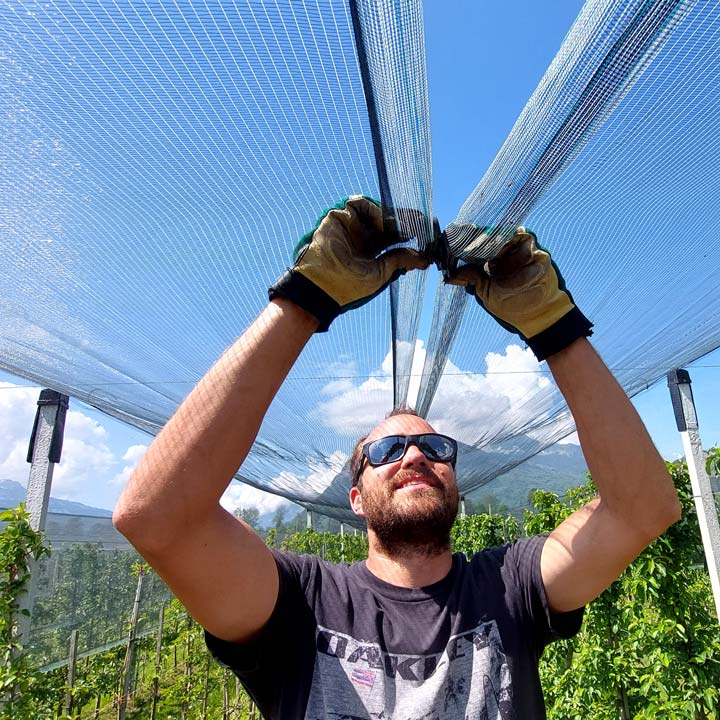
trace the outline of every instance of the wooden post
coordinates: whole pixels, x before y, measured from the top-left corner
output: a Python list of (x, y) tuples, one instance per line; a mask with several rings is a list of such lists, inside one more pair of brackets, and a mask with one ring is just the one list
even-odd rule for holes
[(157, 636), (156, 641), (155, 666), (155, 671), (153, 679), (153, 688), (151, 714), (151, 720), (155, 720), (157, 705), (159, 698), (159, 679), (161, 671), (162, 650), (162, 646), (165, 611), (165, 603), (163, 602), (159, 612)]
[(65, 714), (69, 716), (73, 715), (73, 690), (75, 683), (77, 656), (78, 630), (73, 629), (70, 636), (67, 675), (67, 689), (65, 699)]
[(223, 720), (229, 720), (230, 718), (229, 688), (229, 671), (226, 669), (224, 669), (223, 674)]
[(137, 626), (138, 622), (144, 575), (144, 569), (141, 565), (139, 570), (137, 587), (131, 617), (126, 654), (122, 672), (122, 679), (118, 711), (117, 720), (124, 720), (126, 712), (128, 699), (133, 673), (132, 674), (136, 639)]
[(207, 714), (209, 690), (209, 679), (211, 664), (211, 658), (209, 652), (206, 655), (206, 664), (203, 689), (203, 697), (201, 711), (202, 720), (207, 720)]
[(234, 707), (236, 712), (236, 716), (239, 720), (240, 716), (240, 684), (239, 680), (236, 675), (234, 678)]
[(192, 670), (191, 663), (191, 629), (192, 625), (189, 621), (189, 626), (187, 631), (185, 647), (185, 666), (183, 676), (184, 674), (184, 692), (181, 707), (181, 719), (185, 720), (187, 716), (188, 706), (188, 699), (191, 682), (191, 674)]

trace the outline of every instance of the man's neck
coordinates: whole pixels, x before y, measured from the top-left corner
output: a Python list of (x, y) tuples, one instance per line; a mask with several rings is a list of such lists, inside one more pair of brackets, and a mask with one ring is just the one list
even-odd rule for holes
[(390, 555), (377, 545), (373, 538), (369, 536), (369, 547), (367, 567), (373, 575), (390, 584), (401, 587), (412, 588), (424, 587), (436, 583), (447, 576), (452, 566), (452, 554), (449, 548), (441, 552), (429, 553), (406, 548), (398, 554)]

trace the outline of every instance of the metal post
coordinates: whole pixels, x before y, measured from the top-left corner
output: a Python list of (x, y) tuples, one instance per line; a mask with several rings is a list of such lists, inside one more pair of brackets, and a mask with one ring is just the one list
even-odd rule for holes
[(306, 529), (308, 530), (312, 530), (312, 511), (307, 509), (306, 514)]
[(707, 565), (714, 597), (717, 615), (720, 621), (720, 528), (710, 481), (705, 468), (706, 461), (699, 434), (699, 429), (689, 373), (682, 369), (674, 369), (667, 374), (668, 384), (677, 426), (681, 436), (685, 453)]
[[(40, 393), (36, 415), (33, 427), (27, 456), (27, 460), (31, 465), (27, 488), (25, 508), (30, 517), (29, 521), (32, 529), (36, 531), (44, 531), (47, 516), (54, 465), (61, 459), (66, 414), (69, 404), (68, 396), (49, 389), (44, 389)], [(28, 645), (30, 632), (30, 616), (22, 611), (32, 612), (37, 586), (37, 575), (32, 558), (29, 563), (30, 577), (26, 590), (17, 600), (18, 606), (17, 636), (22, 647)]]
[(464, 496), (460, 496), (460, 515), (463, 519), (466, 515), (465, 500)]
[(341, 556), (341, 562), (345, 563), (345, 552), (344, 529), (344, 523), (340, 522), (340, 534)]

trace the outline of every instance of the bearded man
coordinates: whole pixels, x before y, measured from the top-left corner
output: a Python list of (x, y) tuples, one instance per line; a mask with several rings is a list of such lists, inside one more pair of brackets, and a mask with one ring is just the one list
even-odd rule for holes
[(426, 269), (429, 261), (410, 249), (385, 250), (393, 240), (384, 232), (381, 209), (367, 198), (353, 197), (328, 212), (302, 241), (294, 266), (270, 290), (269, 306), (200, 381), (147, 451), (118, 502), (113, 520), (202, 626), (212, 653), (235, 672), (267, 718), (503, 719), (532, 720), (545, 717), (537, 664), (545, 646), (557, 637), (571, 637), (580, 627), (583, 607), (613, 582), (641, 551), (679, 517), (680, 506), (669, 475), (631, 403), (587, 340), (591, 325), (574, 304), (554, 263), (522, 227), (498, 257), (483, 267), (467, 265), (451, 281), (466, 286), (489, 313), (520, 336), (549, 367), (575, 418), (580, 444), (600, 494), (547, 535), (481, 551), (469, 559), (451, 552), (449, 532), (459, 504), (455, 473), (457, 444), (410, 411), (386, 417), (358, 446), (351, 461), (350, 505), (367, 522), (369, 549), (367, 562), (333, 566), (315, 558), (268, 549), (251, 528), (222, 509), (219, 499), (249, 451), (267, 409), (297, 357), (314, 332), (327, 330), (335, 316), (374, 297), (401, 272)]

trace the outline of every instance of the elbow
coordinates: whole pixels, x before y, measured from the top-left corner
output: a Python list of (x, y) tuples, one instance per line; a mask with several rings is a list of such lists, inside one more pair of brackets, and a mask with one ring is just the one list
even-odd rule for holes
[(665, 501), (661, 505), (657, 506), (648, 523), (648, 534), (652, 540), (656, 539), (666, 532), (669, 528), (681, 519), (682, 513), (682, 507), (677, 495), (673, 494), (673, 496)]
[(113, 510), (112, 520), (114, 528), (128, 540), (131, 544), (137, 548), (144, 536), (148, 535), (147, 530), (151, 524), (141, 511), (121, 499)]
[(161, 556), (166, 548), (172, 544), (172, 534), (167, 527), (163, 526), (162, 520), (148, 509), (126, 501), (121, 498), (113, 512), (112, 519), (113, 525), (118, 532), (123, 535), (138, 552), (147, 560), (153, 557)]
[(682, 506), (676, 494), (668, 504), (665, 530), (680, 520), (682, 516)]

